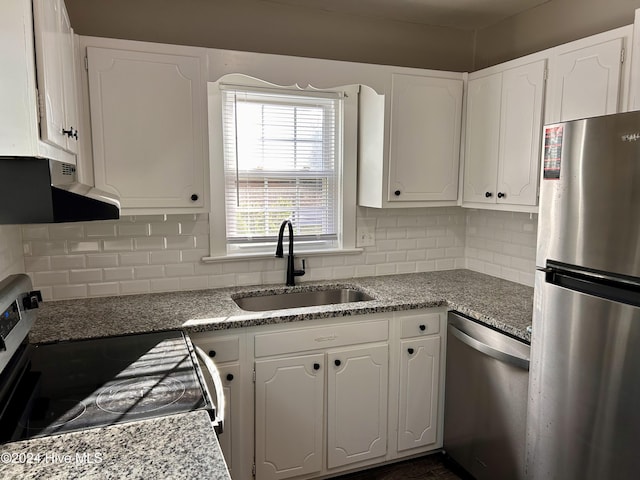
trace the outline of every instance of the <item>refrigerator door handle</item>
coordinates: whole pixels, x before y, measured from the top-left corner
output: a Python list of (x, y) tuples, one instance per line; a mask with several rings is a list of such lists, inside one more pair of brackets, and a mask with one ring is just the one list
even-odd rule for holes
[(524, 370), (529, 370), (529, 360), (525, 358), (502, 351), (484, 343), (471, 336), (452, 325), (449, 325), (450, 331), (456, 338), (470, 347), (480, 352), (497, 360), (511, 365)]

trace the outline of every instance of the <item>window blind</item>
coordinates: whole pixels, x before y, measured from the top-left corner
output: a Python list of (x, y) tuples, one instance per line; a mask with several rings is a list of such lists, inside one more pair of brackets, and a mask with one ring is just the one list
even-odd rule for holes
[(275, 242), (282, 220), (291, 219), (297, 242), (334, 243), (338, 237), (339, 180), (340, 164), (338, 128), (341, 99), (337, 94), (330, 95), (307, 93), (301, 94), (231, 88), (222, 88), (223, 133), (227, 242), (229, 246)]

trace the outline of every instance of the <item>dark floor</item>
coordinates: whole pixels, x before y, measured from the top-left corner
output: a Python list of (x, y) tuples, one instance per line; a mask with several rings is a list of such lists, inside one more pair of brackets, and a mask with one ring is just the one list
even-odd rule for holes
[(337, 477), (333, 480), (402, 480), (406, 479), (451, 480), (467, 479), (470, 477), (467, 476), (441, 454), (430, 455), (389, 465), (379, 467), (355, 473)]

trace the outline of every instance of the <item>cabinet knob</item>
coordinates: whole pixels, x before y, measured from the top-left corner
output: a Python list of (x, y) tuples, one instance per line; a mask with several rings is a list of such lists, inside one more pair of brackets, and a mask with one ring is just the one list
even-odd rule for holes
[(199, 198), (198, 194), (195, 194), (195, 193), (190, 196), (190, 198), (193, 202), (194, 200), (194, 202), (198, 200)]
[(485, 195), (486, 198), (488, 198), (492, 197), (492, 193), (490, 192), (486, 192)]
[(216, 351), (214, 350), (210, 350), (208, 353), (208, 355), (212, 358), (216, 356)]
[(314, 363), (313, 368), (313, 369), (317, 371), (318, 370), (320, 369), (320, 364), (318, 363)]
[(500, 198), (505, 198), (506, 196), (506, 194), (502, 192), (498, 192), (497, 197)]
[(334, 362), (334, 363), (336, 366), (340, 366), (341, 365), (341, 361), (338, 359), (337, 358)]
[(399, 196), (401, 195), (401, 191), (399, 190), (395, 190), (394, 193), (395, 196)]
[(230, 382), (231, 381), (234, 379), (234, 375), (230, 373), (226, 375), (226, 380)]
[(421, 325), (420, 323), (419, 328), (421, 331), (425, 331), (426, 329), (426, 325), (422, 324)]
[(414, 349), (412, 348), (408, 348), (408, 350), (407, 350), (410, 355), (412, 355), (414, 353)]

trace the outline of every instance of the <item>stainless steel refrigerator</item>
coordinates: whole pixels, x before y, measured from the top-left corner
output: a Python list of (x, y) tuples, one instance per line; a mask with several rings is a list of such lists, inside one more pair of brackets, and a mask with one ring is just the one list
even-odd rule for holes
[(543, 171), (541, 180), (537, 259), (527, 425), (526, 478), (538, 480), (636, 479), (640, 474), (640, 112), (630, 112), (544, 126)]

